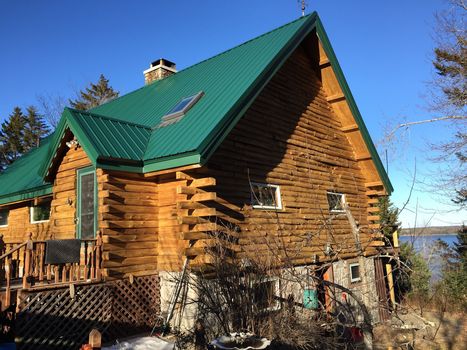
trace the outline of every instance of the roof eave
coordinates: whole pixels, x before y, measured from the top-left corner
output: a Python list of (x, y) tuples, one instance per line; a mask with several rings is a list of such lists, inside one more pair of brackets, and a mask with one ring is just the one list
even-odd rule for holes
[(53, 186), (50, 184), (45, 184), (47, 185), (40, 186), (30, 189), (10, 194), (0, 197), (0, 205), (8, 204), (12, 204), (16, 202), (20, 202), (42, 196), (52, 194), (52, 190)]
[(347, 101), (352, 114), (361, 132), (364, 141), (370, 153), (375, 166), (387, 192), (390, 195), (394, 190), (387, 173), (382, 163), (378, 153), (371, 138), (349, 87), (326, 32), (319, 17), (317, 16), (315, 24), (318, 36), (333, 68), (337, 79), (340, 85), (344, 95)]

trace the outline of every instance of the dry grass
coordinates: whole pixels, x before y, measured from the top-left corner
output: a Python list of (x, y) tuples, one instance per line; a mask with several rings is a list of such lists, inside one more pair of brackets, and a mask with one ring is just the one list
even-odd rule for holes
[[(414, 349), (466, 350), (467, 346), (467, 321), (464, 313), (446, 313), (441, 316), (435, 312), (428, 311), (423, 315), (426, 320), (434, 323), (434, 327), (428, 326), (418, 330), (411, 330), (394, 328), (390, 323), (377, 326), (374, 330), (375, 338), (375, 349), (387, 349), (392, 347), (394, 349), (411, 349), (410, 345)], [(439, 325), (439, 329), (436, 333), (436, 331)]]

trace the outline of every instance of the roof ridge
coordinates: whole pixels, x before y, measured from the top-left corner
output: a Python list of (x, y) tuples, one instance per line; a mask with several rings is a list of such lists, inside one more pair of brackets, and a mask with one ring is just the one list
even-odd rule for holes
[(99, 106), (93, 108), (97, 108), (103, 105), (114, 102), (122, 98), (141, 90), (146, 88), (155, 86), (162, 81), (166, 80), (201, 64), (211, 60), (217, 57), (225, 54), (231, 51), (249, 43), (286, 27), (301, 20), (305, 20), (317, 14), (317, 12), (315, 11), (307, 15), (302, 16), (294, 20), (268, 31), (268, 32), (262, 34), (247, 40), (231, 48), (221, 52), (203, 60), (193, 64), (178, 71), (174, 74), (168, 76), (159, 80), (154, 81), (148, 84), (129, 92), (126, 94), (117, 97)]
[(108, 120), (128, 125), (130, 125), (146, 129), (147, 130), (151, 131), (152, 129), (151, 127), (141, 124), (124, 120), (112, 117), (107, 116), (92, 112), (79, 110), (67, 107), (70, 111), (82, 114), (89, 115), (89, 116)]
[[(240, 47), (250, 43), (251, 42), (261, 38), (295, 23), (301, 20), (305, 20), (310, 17), (314, 15), (315, 12), (298, 18), (292, 21), (282, 25), (269, 31), (239, 44), (231, 48), (214, 55), (208, 58), (198, 62), (179, 71), (175, 74), (178, 74), (192, 68), (197, 66), (203, 63), (211, 60), (217, 57), (225, 54)], [(148, 84), (148, 86), (150, 85), (169, 78), (175, 75), (170, 75), (166, 77)]]

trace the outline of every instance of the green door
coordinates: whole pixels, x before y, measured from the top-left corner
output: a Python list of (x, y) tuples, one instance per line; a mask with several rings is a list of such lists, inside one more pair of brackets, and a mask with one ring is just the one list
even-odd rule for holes
[(91, 239), (95, 238), (95, 233), (97, 229), (97, 186), (96, 182), (95, 171), (93, 167), (78, 170), (77, 175), (77, 238), (82, 239)]

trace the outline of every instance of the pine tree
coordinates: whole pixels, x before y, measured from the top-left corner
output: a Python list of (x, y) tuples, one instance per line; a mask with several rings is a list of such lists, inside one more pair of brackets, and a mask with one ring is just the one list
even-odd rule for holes
[(4, 121), (1, 126), (0, 135), (0, 168), (3, 169), (19, 157), (24, 151), (24, 131), (26, 122), (26, 118), (19, 107), (15, 107), (12, 114), (10, 115), (8, 120)]
[(457, 242), (454, 243), (454, 249), (456, 256), (456, 257), (460, 264), (465, 270), (467, 273), (467, 226), (463, 225), (460, 229), (457, 234)]
[(467, 131), (465, 127), (467, 100), (467, 30), (465, 24), (467, 17), (467, 6), (464, 0), (449, 0), (450, 5), (448, 11), (438, 16), (438, 28), (437, 32), (439, 36), (437, 46), (434, 51), (434, 57), (433, 64), (438, 77), (434, 82), (434, 86), (441, 91), (441, 99), (436, 102), (438, 106), (442, 106), (450, 114), (454, 114), (453, 119), (456, 123), (459, 129), (452, 141), (444, 144), (440, 149), (444, 151), (447, 155), (454, 155), (457, 159), (460, 165), (460, 172), (449, 175), (455, 188), (455, 192), (453, 202), (461, 206), (467, 206), (467, 182), (463, 172), (463, 167), (467, 160)]
[(103, 74), (101, 74), (97, 83), (90, 83), (89, 87), (86, 87), (84, 91), (82, 90), (78, 93), (79, 97), (75, 100), (69, 100), (70, 105), (74, 108), (80, 110), (87, 110), (100, 105), (110, 100), (119, 96), (119, 92), (114, 90), (109, 84), (109, 80), (105, 78)]
[(39, 146), (41, 139), (49, 133), (50, 129), (46, 124), (42, 116), (38, 112), (34, 106), (27, 107), (26, 123), (24, 131), (23, 146), (24, 151), (27, 151), (31, 149)]
[(378, 202), (379, 210), (379, 218), (380, 216), (379, 222), (380, 226), (385, 238), (392, 242), (392, 236), (393, 232), (400, 229), (401, 224), (398, 220), (399, 210), (398, 208), (394, 207), (393, 203), (391, 202), (388, 196), (380, 197)]

